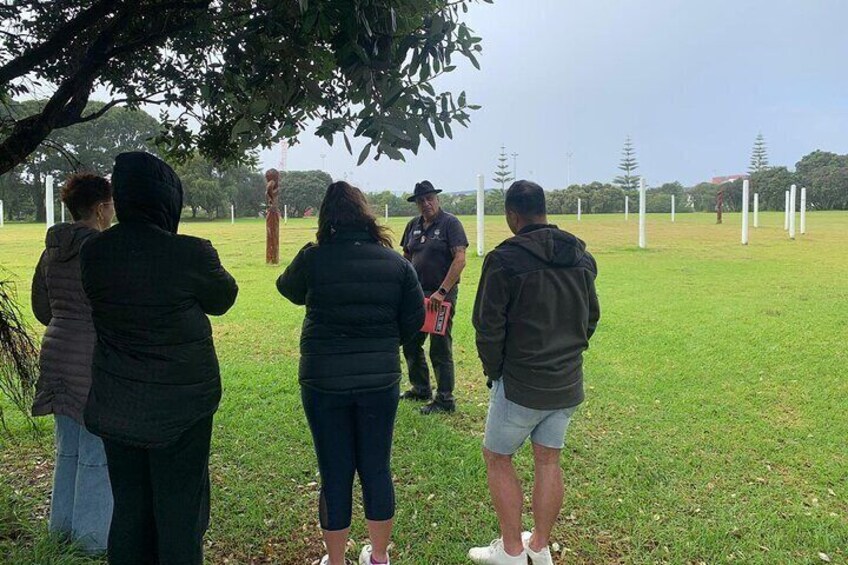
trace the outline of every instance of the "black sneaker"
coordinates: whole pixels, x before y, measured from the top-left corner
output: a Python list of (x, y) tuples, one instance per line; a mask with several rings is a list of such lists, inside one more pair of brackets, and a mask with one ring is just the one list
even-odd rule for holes
[(436, 399), (420, 409), (421, 415), (442, 414), (450, 414), (456, 412), (456, 406), (455, 401), (451, 400), (448, 401)]
[(400, 398), (404, 400), (409, 400), (419, 402), (430, 402), (432, 399), (432, 392), (422, 392), (418, 390), (413, 388), (406, 391), (400, 395)]

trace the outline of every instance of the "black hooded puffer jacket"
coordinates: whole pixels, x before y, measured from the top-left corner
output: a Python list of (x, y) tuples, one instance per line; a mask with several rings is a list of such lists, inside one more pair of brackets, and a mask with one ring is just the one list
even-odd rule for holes
[(216, 412), (221, 394), (219, 367), (207, 314), (222, 315), (233, 305), (238, 291), (235, 281), (223, 267), (210, 241), (176, 234), (182, 207), (183, 190), (179, 178), (169, 166), (150, 154), (135, 152), (117, 156), (112, 178), (116, 214), (120, 224), (90, 239), (81, 250), (82, 283), (91, 305), (97, 337), (92, 368), (92, 386), (85, 412), (85, 424), (93, 433), (113, 441), (146, 448), (164, 447), (174, 442), (197, 421)]
[(47, 327), (43, 340), (40, 356), (40, 375), (32, 411), (35, 416), (51, 414), (68, 416), (79, 423), (83, 423), (83, 412), (91, 383), (91, 365), (96, 336), (91, 317), (91, 308), (83, 290), (80, 275), (79, 252), (84, 241), (99, 232), (84, 225), (63, 223), (49, 228), (46, 238), (46, 246), (34, 274), (32, 286), (32, 308), (37, 319)]

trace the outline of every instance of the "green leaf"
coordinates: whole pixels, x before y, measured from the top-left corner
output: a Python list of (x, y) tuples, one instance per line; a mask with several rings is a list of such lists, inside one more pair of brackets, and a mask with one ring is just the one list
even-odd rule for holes
[(351, 143), (346, 133), (343, 133), (343, 137), (345, 144), (346, 147), (350, 155), (351, 154), (352, 156), (352, 148)]
[(363, 164), (366, 159), (367, 159), (370, 152), (371, 146), (369, 142), (363, 149), (360, 154), (358, 159), (357, 166), (359, 166)]

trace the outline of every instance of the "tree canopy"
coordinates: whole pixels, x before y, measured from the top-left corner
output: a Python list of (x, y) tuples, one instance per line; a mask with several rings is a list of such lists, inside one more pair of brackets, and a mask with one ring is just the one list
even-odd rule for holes
[[(30, 156), (54, 130), (97, 119), (116, 104), (138, 109), (143, 104), (161, 104), (163, 129), (156, 139), (168, 156), (183, 160), (196, 151), (217, 163), (243, 163), (253, 149), (287, 139), (293, 142), (308, 123), (318, 122), (317, 134), (330, 142), (341, 133), (349, 150), (353, 150), (345, 129), (368, 142), (360, 153), (360, 163), (372, 153), (403, 160), (403, 151), (417, 152), (422, 138), (435, 147), (436, 137), (452, 137), (452, 123), (466, 125), (472, 109), (464, 93), (436, 92), (432, 79), (454, 70), (460, 57), (476, 66), (481, 41), (461, 19), (471, 3), (490, 0), (298, 0), (239, 1), (182, 0), (30, 0), (0, 5), (3, 42), (0, 51), (0, 109), (8, 107), (14, 98), (29, 97), (49, 86), (53, 95), (38, 112), (20, 118), (4, 111), (0, 120), (0, 175)], [(93, 91), (108, 93), (109, 101), (97, 111), (86, 110)]]

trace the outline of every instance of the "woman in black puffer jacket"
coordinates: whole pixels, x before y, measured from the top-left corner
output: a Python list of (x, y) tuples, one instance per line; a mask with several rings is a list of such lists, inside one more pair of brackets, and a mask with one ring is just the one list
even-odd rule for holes
[(378, 225), (362, 191), (344, 182), (330, 184), (320, 208), (317, 242), (302, 249), (276, 283), (280, 293), (294, 303), (307, 306), (301, 339), (300, 381), (304, 408), (313, 436), (322, 482), (319, 516), (328, 552), (321, 565), (342, 565), (350, 525), (354, 474), (358, 473), (362, 486), (365, 511), (372, 546), (363, 548), (359, 563), (388, 563), (387, 549), (391, 532), (395, 503), (390, 467), (392, 437), (399, 396), (401, 372), (399, 346), (417, 335), (424, 321), (423, 294), (411, 264), (393, 250), (386, 228)]
[(113, 506), (103, 442), (84, 427), (83, 411), (91, 384), (92, 355), (96, 340), (90, 305), (83, 291), (80, 273), (80, 247), (92, 236), (109, 227), (114, 215), (111, 185), (107, 179), (91, 174), (81, 174), (70, 177), (60, 196), (76, 222), (55, 225), (47, 231), (46, 246), (34, 274), (32, 288), (32, 307), (37, 319), (46, 326), (40, 357), (40, 375), (32, 411), (35, 416), (54, 414), (56, 457), (49, 524), (51, 532), (76, 542), (85, 550), (92, 553), (105, 553)]

